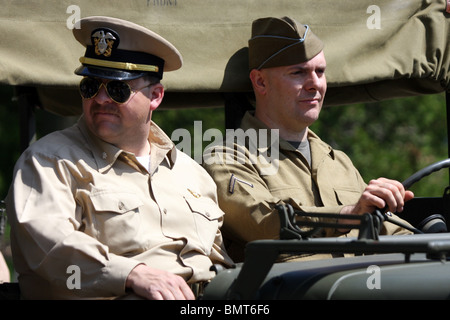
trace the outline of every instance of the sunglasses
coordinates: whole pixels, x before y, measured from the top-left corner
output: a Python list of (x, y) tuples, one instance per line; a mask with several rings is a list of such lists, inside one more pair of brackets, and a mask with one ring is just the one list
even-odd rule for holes
[(119, 104), (125, 103), (131, 98), (132, 93), (136, 93), (143, 89), (152, 85), (153, 84), (148, 84), (143, 87), (136, 90), (133, 90), (127, 82), (118, 80), (112, 80), (105, 83), (97, 79), (89, 77), (84, 77), (80, 82), (79, 86), (79, 90), (81, 95), (84, 99), (92, 99), (97, 95), (100, 90), (101, 86), (105, 87), (107, 95), (115, 102)]

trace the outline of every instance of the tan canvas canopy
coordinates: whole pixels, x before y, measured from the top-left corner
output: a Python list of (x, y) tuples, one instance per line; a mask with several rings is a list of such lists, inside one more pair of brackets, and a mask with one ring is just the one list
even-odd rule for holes
[(338, 2), (326, 0), (225, 0), (79, 0), (0, 0), (0, 83), (17, 86), (37, 87), (41, 107), (64, 116), (80, 112), (77, 86), (79, 79), (73, 72), (79, 65), (79, 59), (84, 53), (84, 48), (73, 38), (71, 29), (78, 18), (94, 15), (102, 15), (122, 18), (142, 25), (160, 34), (174, 44), (183, 55), (184, 65), (180, 70), (165, 74), (163, 81), (167, 90), (164, 107), (213, 107), (223, 103), (221, 94), (225, 92), (250, 92), (248, 77), (246, 49), (253, 19), (270, 16), (289, 16), (304, 24), (308, 24), (325, 43), (325, 54), (328, 62), (327, 75), (329, 88), (326, 100), (327, 105), (372, 101), (412, 95), (443, 92), (450, 89), (449, 17), (447, 0), (343, 0)]

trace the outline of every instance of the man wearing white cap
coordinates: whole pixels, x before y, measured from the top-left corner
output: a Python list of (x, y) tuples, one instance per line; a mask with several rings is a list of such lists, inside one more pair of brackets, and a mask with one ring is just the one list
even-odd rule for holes
[[(204, 152), (213, 156), (204, 164), (218, 186), (219, 204), (225, 213), (225, 221), (222, 229), (227, 245), (227, 251), (235, 261), (243, 261), (245, 245), (250, 241), (262, 239), (277, 239), (280, 235), (280, 221), (276, 204), (290, 204), (297, 210), (314, 213), (335, 213), (360, 214), (387, 206), (392, 212), (401, 212), (405, 201), (414, 197), (411, 191), (405, 191), (400, 182), (381, 178), (366, 184), (350, 160), (343, 152), (333, 149), (308, 128), (319, 117), (327, 87), (325, 74), (326, 64), (322, 42), (307, 25), (303, 25), (288, 17), (278, 18), (269, 17), (255, 20), (252, 25), (252, 36), (249, 42), (249, 62), (250, 76), (256, 100), (255, 110), (245, 114), (241, 124), (242, 130), (256, 129), (258, 133), (265, 128), (270, 135), (272, 129), (279, 134), (279, 144), (267, 144), (275, 139), (267, 136), (265, 144), (261, 145), (249, 138), (244, 146), (239, 142), (230, 145), (230, 141), (212, 151)], [(279, 158), (271, 162), (274, 170), (267, 170), (266, 163), (256, 161), (251, 146), (263, 155), (279, 152)], [(384, 223), (382, 233), (390, 234), (405, 234), (411, 232), (390, 223)], [(318, 236), (339, 236), (348, 231), (325, 228)], [(322, 256), (307, 257), (303, 254), (302, 259), (315, 259)]]
[(74, 29), (74, 36), (87, 49), (80, 61), (82, 65), (74, 72), (83, 77), (80, 83), (80, 92), (83, 99), (83, 115), (73, 127), (51, 134), (37, 141), (26, 150), (16, 164), (14, 178), (7, 200), (14, 263), (18, 276), (22, 296), (26, 299), (134, 298), (163, 299), (194, 299), (215, 274), (217, 267), (227, 267), (232, 264), (223, 247), (220, 229), (224, 213), (218, 208), (215, 184), (203, 168), (185, 154), (179, 151), (159, 127), (151, 121), (152, 112), (160, 105), (164, 95), (164, 88), (160, 81), (164, 71), (176, 70), (182, 66), (182, 57), (173, 45), (148, 29), (130, 22), (108, 17), (90, 17), (81, 20), (81, 29)]

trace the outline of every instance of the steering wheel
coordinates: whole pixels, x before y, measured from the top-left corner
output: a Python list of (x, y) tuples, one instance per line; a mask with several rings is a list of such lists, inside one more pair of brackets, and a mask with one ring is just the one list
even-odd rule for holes
[[(441, 170), (441, 169), (450, 167), (450, 158), (448, 159), (442, 160), (434, 163), (418, 171), (402, 182), (405, 189), (408, 189), (415, 183), (434, 172)], [(416, 228), (412, 228), (398, 221), (395, 221), (389, 218), (389, 214), (387, 212), (387, 208), (385, 208), (381, 211), (377, 209), (374, 213), (377, 216), (381, 219), (385, 220), (400, 226), (416, 233), (424, 233)], [(446, 220), (442, 221), (443, 217), (437, 214), (436, 215), (432, 215), (423, 221), (422, 221), (421, 225), (425, 225), (431, 221), (438, 219), (437, 223), (443, 223), (445, 227), (445, 221)], [(385, 212), (387, 213), (381, 213)], [(427, 227), (430, 228), (430, 226)]]
[(405, 189), (406, 189), (410, 188), (413, 184), (417, 182), (426, 176), (427, 176), (436, 171), (438, 171), (444, 168), (450, 167), (450, 159), (446, 159), (434, 163), (420, 170), (412, 175), (402, 183)]

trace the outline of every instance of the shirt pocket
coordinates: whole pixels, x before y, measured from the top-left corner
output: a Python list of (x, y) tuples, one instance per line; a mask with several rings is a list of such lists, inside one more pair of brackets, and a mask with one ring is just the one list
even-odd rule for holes
[(284, 185), (286, 186), (271, 189), (270, 191), (274, 198), (272, 199), (267, 199), (268, 201), (276, 203), (280, 200), (286, 203), (290, 203), (291, 204), (295, 203), (299, 205), (299, 206), (304, 205), (313, 205), (308, 202), (314, 203), (313, 196), (309, 194), (302, 188), (296, 187), (298, 186), (294, 186)]
[(359, 199), (361, 196), (361, 191), (356, 189), (343, 187), (338, 187), (337, 189), (335, 186), (334, 190), (338, 204), (341, 205), (349, 205), (356, 204)]
[(143, 204), (142, 200), (133, 193), (101, 190), (97, 190), (90, 195), (93, 209), (92, 215), (93, 227), (98, 240), (109, 247), (110, 251), (117, 254), (121, 254), (138, 249), (137, 244), (138, 235), (141, 222), (141, 218), (139, 209)]
[(189, 197), (185, 197), (186, 202), (191, 210), (195, 226), (198, 239), (204, 250), (206, 254), (210, 254), (216, 236), (218, 232), (219, 226), (219, 220), (223, 217), (224, 213), (218, 206), (215, 202), (209, 199), (196, 199)]

